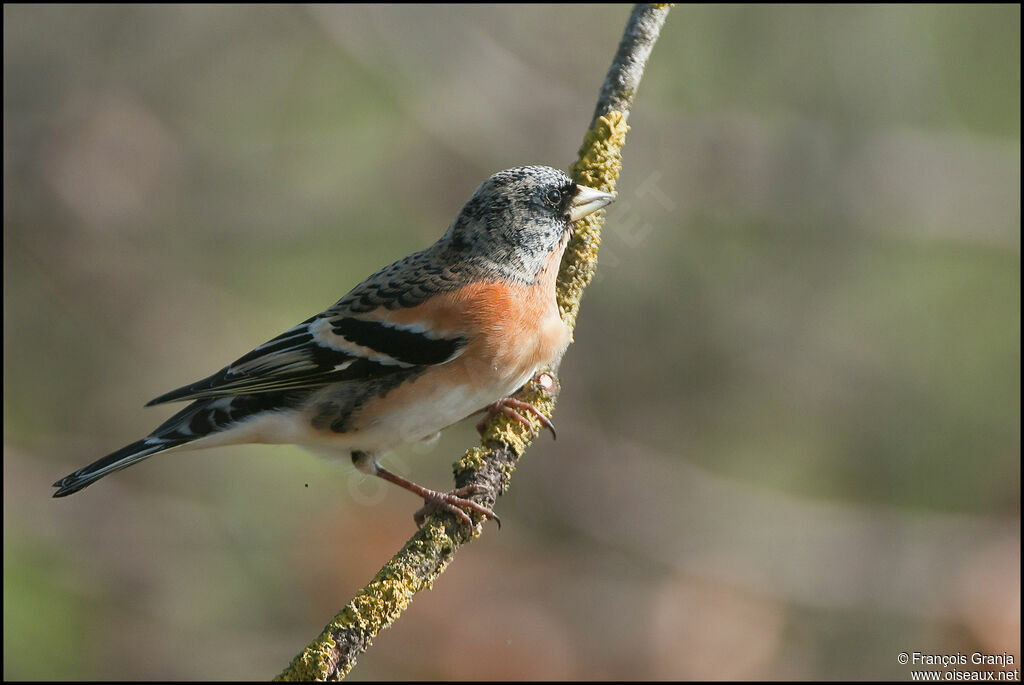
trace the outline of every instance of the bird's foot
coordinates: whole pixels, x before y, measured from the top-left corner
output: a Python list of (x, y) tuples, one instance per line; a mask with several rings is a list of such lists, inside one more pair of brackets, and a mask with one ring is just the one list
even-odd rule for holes
[(417, 525), (421, 527), (429, 515), (439, 510), (449, 512), (471, 529), (474, 524), (466, 510), (473, 511), (482, 515), (487, 519), (495, 520), (500, 530), (501, 524), (500, 518), (491, 509), (465, 498), (467, 495), (482, 494), (490, 491), (488, 487), (480, 485), (471, 485), (455, 489), (448, 493), (424, 489), (422, 495), (424, 499), (424, 506), (415, 512), (414, 519)]
[(424, 499), (424, 506), (415, 512), (414, 520), (421, 528), (428, 515), (438, 510), (447, 511), (472, 530), (474, 523), (468, 512), (472, 511), (482, 515), (486, 519), (494, 520), (500, 528), (500, 518), (490, 509), (466, 498), (467, 495), (481, 494), (489, 492), (489, 488), (483, 485), (471, 485), (458, 488), (448, 494), (423, 487), (382, 467), (365, 452), (353, 452), (353, 461), (357, 466)]
[(479, 411), (485, 412), (485, 416), (476, 424), (477, 431), (483, 436), (487, 424), (495, 415), (502, 414), (516, 420), (528, 428), (532, 428), (532, 424), (521, 412), (525, 411), (530, 413), (538, 419), (544, 428), (549, 429), (554, 439), (558, 438), (552, 422), (532, 404), (512, 397), (505, 397)]

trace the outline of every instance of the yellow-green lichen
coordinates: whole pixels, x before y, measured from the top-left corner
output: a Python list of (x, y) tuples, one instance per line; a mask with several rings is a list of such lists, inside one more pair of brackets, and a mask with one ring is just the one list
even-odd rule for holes
[[(429, 587), (434, 577), (442, 572), (453, 554), (457, 543), (450, 538), (444, 526), (428, 522), (377, 574), (325, 628), (321, 635), (276, 679), (288, 681), (302, 681), (323, 680), (332, 672), (336, 653), (336, 644), (332, 636), (354, 630), (365, 638), (365, 645), (369, 646), (372, 638), (393, 623), (409, 605), (417, 592)], [(423, 577), (421, 565), (432, 560), (437, 565), (433, 572)], [(339, 674), (344, 675), (355, 664), (354, 660), (339, 667)]]
[(489, 451), (486, 447), (478, 446), (469, 449), (461, 459), (455, 463), (453, 470), (456, 475), (466, 471), (478, 471), (484, 468), (486, 464), (486, 456)]
[(326, 680), (332, 669), (333, 655), (337, 645), (327, 632), (321, 635), (293, 660), (287, 669), (274, 679), (278, 681), (291, 682), (309, 682)]
[(621, 153), (629, 127), (624, 112), (613, 111), (599, 118), (586, 134), (579, 150), (579, 158), (570, 169), (570, 175), (577, 183), (608, 192), (613, 192), (621, 169)]
[[(624, 112), (614, 111), (599, 118), (585, 136), (579, 151), (579, 159), (570, 169), (570, 174), (577, 183), (607, 192), (614, 192), (621, 169), (621, 153), (629, 127)], [(603, 222), (603, 212), (598, 212), (590, 215), (576, 223), (574, 235), (567, 248), (558, 277), (556, 295), (561, 315), (571, 329), (575, 327), (582, 292), (592, 279), (597, 263), (597, 255), (601, 240), (600, 229)]]

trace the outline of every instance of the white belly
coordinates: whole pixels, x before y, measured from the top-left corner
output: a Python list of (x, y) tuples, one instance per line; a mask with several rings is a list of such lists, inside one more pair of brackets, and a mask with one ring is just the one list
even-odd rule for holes
[(435, 386), (421, 395), (421, 401), (396, 408), (364, 426), (357, 433), (344, 436), (358, 449), (378, 454), (422, 440), (482, 409), (492, 403), (513, 393), (529, 380), (532, 374), (528, 373), (499, 386), (495, 385), (482, 389), (472, 390), (466, 385), (451, 387)]

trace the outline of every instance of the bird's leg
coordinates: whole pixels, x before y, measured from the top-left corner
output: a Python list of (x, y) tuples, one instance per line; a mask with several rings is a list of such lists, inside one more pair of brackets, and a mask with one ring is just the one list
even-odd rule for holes
[(428, 516), (439, 509), (453, 514), (471, 528), (474, 524), (466, 513), (467, 508), (482, 514), (486, 519), (492, 519), (501, 529), (501, 521), (497, 514), (490, 509), (465, 498), (465, 496), (489, 492), (489, 488), (483, 485), (470, 485), (455, 489), (447, 493), (433, 491), (411, 483), (412, 491), (424, 497), (424, 505), (414, 513), (414, 520), (418, 526), (422, 526)]
[(427, 516), (438, 509), (449, 512), (471, 529), (474, 524), (466, 510), (474, 511), (496, 522), (500, 528), (500, 519), (492, 510), (466, 498), (467, 495), (480, 494), (488, 491), (488, 487), (481, 485), (465, 486), (446, 493), (425, 488), (382, 467), (371, 456), (364, 452), (357, 451), (352, 453), (353, 463), (361, 470), (395, 484), (423, 498), (425, 505), (414, 514), (414, 519), (418, 526), (422, 526)]
[(472, 510), (497, 523), (500, 529), (501, 524), (500, 519), (492, 510), (466, 498), (467, 495), (480, 494), (488, 491), (488, 487), (481, 485), (473, 485), (461, 487), (446, 493), (425, 488), (379, 466), (376, 475), (405, 489), (423, 498), (425, 505), (414, 513), (414, 520), (418, 526), (422, 526), (428, 515), (439, 509), (452, 514), (472, 530), (474, 523), (465, 510)]
[[(528, 428), (532, 428), (530, 421), (519, 412), (523, 411), (530, 412), (539, 420), (543, 427), (547, 428), (552, 434), (554, 440), (558, 438), (552, 422), (532, 404), (513, 397), (506, 397), (495, 402), (474, 413), (486, 412), (485, 416), (475, 425), (477, 430), (482, 436), (486, 425), (496, 414), (503, 414), (520, 422)], [(543, 372), (533, 378), (531, 382), (536, 382), (544, 388), (550, 390), (557, 385), (551, 373)]]

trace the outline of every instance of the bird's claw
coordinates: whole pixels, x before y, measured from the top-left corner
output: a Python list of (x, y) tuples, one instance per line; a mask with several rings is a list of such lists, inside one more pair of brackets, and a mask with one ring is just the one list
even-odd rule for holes
[(558, 438), (553, 424), (551, 420), (530, 403), (511, 397), (506, 397), (484, 408), (485, 415), (476, 425), (477, 431), (483, 436), (487, 424), (495, 415), (502, 414), (516, 420), (528, 428), (533, 429), (530, 421), (519, 412), (524, 411), (529, 412), (539, 420), (543, 427), (549, 429), (554, 439)]
[(467, 495), (482, 494), (490, 491), (488, 487), (481, 485), (469, 485), (454, 490), (448, 493), (429, 490), (424, 496), (424, 506), (415, 512), (414, 517), (417, 526), (421, 527), (429, 515), (439, 510), (451, 513), (471, 530), (474, 526), (473, 522), (466, 510), (474, 511), (489, 519), (494, 520), (500, 530), (501, 520), (491, 509), (465, 498)]

